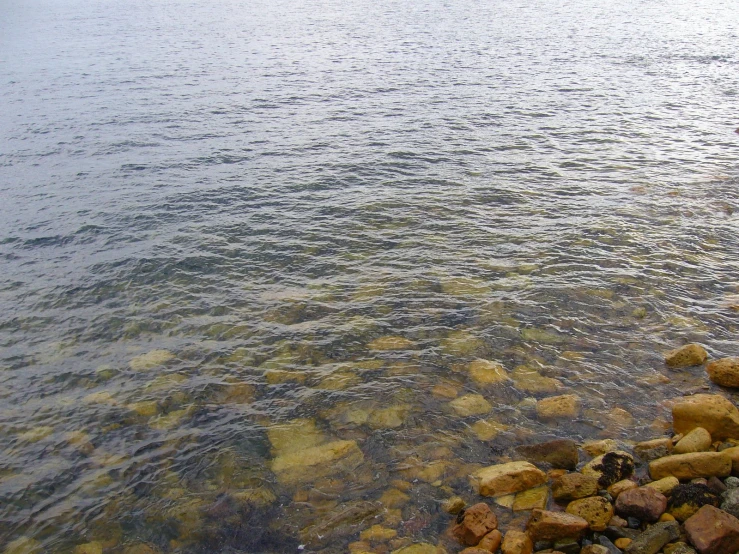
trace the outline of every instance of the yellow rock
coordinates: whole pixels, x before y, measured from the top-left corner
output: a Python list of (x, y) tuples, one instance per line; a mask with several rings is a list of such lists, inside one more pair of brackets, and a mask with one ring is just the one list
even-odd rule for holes
[(265, 507), (274, 503), (277, 499), (277, 497), (272, 490), (266, 487), (257, 487), (259, 488), (240, 491), (231, 493), (232, 498), (235, 500), (252, 504), (258, 507)]
[(237, 382), (228, 384), (221, 396), (222, 403), (243, 404), (251, 403), (253, 401), (255, 394), (255, 388), (253, 385), (246, 383), (241, 383)]
[(565, 512), (581, 517), (587, 521), (591, 530), (596, 531), (603, 531), (608, 525), (608, 523), (614, 515), (614, 509), (611, 503), (604, 498), (599, 496), (595, 496), (576, 500), (569, 503)]
[(536, 411), (538, 416), (543, 419), (571, 418), (575, 418), (579, 415), (581, 407), (581, 401), (580, 397), (574, 394), (565, 395), (550, 397), (539, 400), (536, 405)]
[(672, 407), (673, 425), (676, 433), (686, 433), (697, 427), (701, 427), (707, 430), (713, 439), (717, 441), (733, 438), (739, 438), (739, 410), (728, 400), (720, 395), (698, 394), (678, 399)]
[(699, 344), (689, 344), (665, 353), (665, 363), (670, 367), (675, 368), (679, 368), (695, 366), (703, 364), (707, 358), (707, 352)]
[(127, 405), (127, 408), (132, 411), (139, 415), (147, 417), (153, 416), (157, 414), (159, 410), (157, 401), (143, 401), (141, 402), (133, 403)]
[(265, 379), (268, 384), (273, 385), (288, 383), (292, 382), (300, 384), (304, 383), (306, 380), (306, 373), (299, 371), (295, 371), (280, 369), (268, 369), (264, 374)]
[(396, 428), (402, 426), (410, 411), (410, 407), (405, 405), (400, 405), (371, 411), (368, 420), (369, 426), (374, 429), (385, 429)]
[(102, 554), (103, 550), (103, 544), (97, 540), (92, 542), (78, 545), (73, 549), (73, 554)]
[(538, 371), (529, 367), (521, 365), (516, 367), (511, 375), (514, 382), (515, 387), (520, 390), (531, 393), (552, 393), (556, 392), (562, 387), (562, 383), (556, 379), (541, 375)]
[(379, 500), (385, 508), (399, 508), (406, 504), (410, 499), (410, 497), (401, 491), (395, 488), (392, 488), (385, 491), (382, 495)]
[(445, 512), (450, 514), (455, 515), (465, 508), (466, 503), (461, 497), (457, 496), (453, 496), (442, 503), (442, 508)]
[(628, 479), (624, 479), (613, 484), (609, 486), (607, 490), (610, 495), (615, 499), (623, 492), (630, 490), (634, 488), (638, 488), (638, 484), (635, 482)]
[(172, 411), (165, 415), (160, 416), (150, 421), (149, 426), (154, 429), (161, 430), (165, 430), (172, 429), (180, 425), (186, 416), (190, 414), (190, 409), (185, 408), (185, 409), (176, 410)]
[(371, 350), (387, 351), (390, 350), (405, 350), (414, 349), (416, 346), (414, 342), (406, 338), (398, 336), (385, 336), (374, 340), (366, 346)]
[(739, 387), (739, 357), (733, 357), (729, 358), (724, 358), (710, 362), (706, 367), (706, 371), (711, 381), (721, 386), (733, 388)]
[(435, 546), (431, 544), (427, 543), (419, 543), (411, 545), (392, 551), (392, 554), (446, 554), (446, 552), (443, 548)]
[(664, 513), (659, 517), (659, 522), (662, 522), (675, 521), (675, 517), (668, 513)]
[(631, 539), (627, 537), (621, 537), (623, 538), (619, 538), (614, 541), (614, 545), (618, 548), (622, 550), (624, 550), (632, 543), (632, 539)]
[(697, 452), (692, 453), (667, 456), (650, 462), (649, 471), (652, 479), (658, 480), (671, 476), (681, 480), (687, 480), (700, 477), (708, 478), (712, 476), (725, 477), (731, 473), (732, 465), (731, 457), (724, 452)]
[(456, 277), (443, 281), (441, 284), (442, 291), (447, 294), (460, 297), (482, 295), (486, 295), (490, 293), (491, 289), (488, 283), (482, 280), (478, 279), (462, 277)]
[(54, 432), (54, 428), (50, 426), (40, 426), (31, 429), (25, 432), (18, 435), (18, 439), (22, 441), (29, 442), (37, 442), (49, 436)]
[(485, 398), (478, 394), (468, 394), (450, 401), (450, 405), (457, 415), (464, 417), (485, 414), (492, 410), (492, 406)]
[(710, 433), (705, 429), (701, 427), (697, 427), (686, 434), (675, 445), (673, 449), (673, 454), (684, 454), (694, 452), (704, 452), (710, 449), (712, 442)]
[(349, 440), (339, 440), (283, 454), (274, 458), (271, 464), (271, 468), (280, 483), (288, 485), (311, 480), (340, 472), (353, 470), (364, 461), (364, 457), (356, 442)]
[(83, 403), (88, 404), (101, 404), (116, 405), (117, 403), (110, 392), (106, 391), (100, 391), (98, 392), (92, 393), (86, 396), (82, 399)]
[(167, 391), (171, 390), (181, 383), (185, 382), (188, 378), (184, 375), (175, 373), (171, 374), (161, 375), (156, 378), (147, 384), (146, 389), (152, 391)]
[(529, 489), (516, 494), (512, 506), (512, 511), (520, 511), (536, 509), (546, 509), (547, 504), (549, 497), (549, 489), (546, 485)]
[(612, 439), (603, 439), (605, 440), (591, 441), (587, 441), (582, 445), (582, 449), (589, 455), (595, 457), (600, 456), (606, 453), (616, 451), (619, 449), (618, 443)]
[(496, 504), (500, 506), (508, 509), (512, 509), (516, 498), (516, 494), (502, 495), (504, 496), (495, 497), (493, 500)]
[(448, 383), (441, 383), (433, 387), (431, 391), (432, 395), (438, 398), (449, 400), (456, 398), (458, 395), (459, 387)]
[(360, 533), (360, 539), (363, 541), (385, 541), (393, 538), (397, 536), (397, 530), (387, 528), (380, 525), (373, 525), (373, 526), (365, 530)]
[(488, 441), (492, 440), (501, 432), (508, 430), (508, 426), (504, 424), (500, 423), (493, 419), (488, 419), (484, 420), (480, 420), (471, 425), (471, 430), (480, 441)]
[(129, 363), (130, 368), (135, 371), (140, 371), (150, 369), (162, 365), (175, 358), (175, 355), (171, 352), (167, 350), (154, 350), (144, 354), (133, 358)]
[(545, 483), (547, 479), (546, 474), (528, 462), (512, 462), (485, 467), (470, 476), (471, 483), (480, 495), (496, 497), (522, 491)]
[(314, 420), (301, 418), (274, 425), (267, 430), (267, 436), (272, 448), (273, 455), (278, 456), (316, 446), (326, 441), (325, 435), (316, 425)]
[(470, 356), (479, 355), (485, 350), (486, 346), (483, 340), (464, 330), (458, 330), (451, 333), (445, 338), (440, 341), (440, 347), (446, 354), (456, 356)]
[(508, 374), (501, 364), (483, 359), (477, 359), (469, 363), (468, 370), (471, 379), (478, 385), (483, 386), (500, 383), (509, 380)]

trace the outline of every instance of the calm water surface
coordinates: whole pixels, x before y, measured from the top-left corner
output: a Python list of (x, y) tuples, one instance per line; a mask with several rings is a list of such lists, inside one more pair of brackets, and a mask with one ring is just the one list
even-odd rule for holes
[[(707, 387), (702, 368), (668, 372), (660, 353), (691, 340), (704, 344), (712, 356), (737, 355), (739, 152), (739, 14), (734, 1), (462, 0), (346, 2), (0, 0), (0, 9), (0, 442), (0, 547), (9, 552), (90, 552), (122, 553), (179, 552), (344, 552), (363, 530), (378, 523), (398, 533), (370, 544), (375, 553), (389, 552), (411, 542), (440, 542), (449, 520), (439, 503), (454, 494), (477, 500), (465, 476), (477, 467), (509, 459), (512, 447), (553, 437), (647, 439), (665, 432), (668, 398)], [(535, 400), (562, 393), (580, 396), (579, 417), (548, 421), (537, 416)], [(521, 515), (499, 509), (502, 527)]]

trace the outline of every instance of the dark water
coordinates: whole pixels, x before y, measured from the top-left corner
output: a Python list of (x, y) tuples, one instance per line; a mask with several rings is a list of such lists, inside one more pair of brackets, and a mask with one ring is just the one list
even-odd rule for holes
[[(739, 311), (738, 169), (739, 15), (732, 1), (601, 1), (263, 2), (2, 0), (0, 22), (0, 347), (0, 546), (7, 552), (246, 552), (345, 551), (364, 529), (378, 523), (398, 534), (370, 544), (380, 554), (418, 541), (446, 545), (440, 502), (454, 494), (476, 500), (465, 476), (477, 466), (507, 459), (513, 446), (550, 437), (645, 439), (665, 432), (665, 399), (706, 386), (702, 369), (667, 371), (660, 353), (691, 340), (704, 344), (712, 356), (736, 355)], [(580, 416), (559, 421), (538, 418), (533, 400), (560, 394), (580, 396)], [(512, 379), (486, 384), (467, 365), (478, 358), (498, 362)], [(489, 402), (468, 414), (450, 400), (479, 393)], [(327, 444), (345, 451), (309, 463)], [(502, 523), (522, 515), (500, 511)]]

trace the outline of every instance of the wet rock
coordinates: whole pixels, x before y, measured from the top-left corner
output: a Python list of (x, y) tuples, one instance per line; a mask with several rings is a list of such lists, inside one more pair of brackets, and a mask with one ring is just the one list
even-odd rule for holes
[(463, 544), (469, 546), (474, 546), (478, 544), (483, 537), (493, 530), (497, 528), (497, 518), (488, 505), (484, 503), (478, 503), (460, 512), (457, 518), (457, 524), (453, 527), (452, 532), (453, 536)]
[(487, 550), (489, 552), (496, 552), (500, 546), (503, 538), (502, 533), (497, 529), (492, 531), (483, 537), (477, 547)]
[(563, 395), (545, 398), (538, 401), (536, 405), (536, 413), (540, 419), (576, 418), (579, 415), (581, 407), (581, 400), (579, 396), (572, 394)]
[(673, 517), (679, 521), (684, 522), (698, 511), (703, 505), (711, 505), (715, 507), (719, 506), (719, 498), (709, 490), (706, 485), (689, 483), (676, 486), (672, 491), (668, 507), (668, 511)]
[(459, 553), (462, 554), (490, 554), (490, 551), (488, 550), (477, 547), (469, 547), (464, 549)]
[(123, 552), (123, 554), (158, 554), (161, 552), (156, 548), (151, 546), (145, 543), (139, 543), (134, 545), (128, 546)]
[(681, 368), (702, 365), (706, 360), (708, 356), (704, 348), (697, 344), (692, 343), (665, 353), (665, 362), (668, 367), (675, 368)]
[(735, 517), (739, 517), (739, 488), (731, 488), (733, 489), (728, 489), (722, 494), (721, 499), (722, 501), (720, 507), (724, 511)]
[(570, 538), (566, 538), (555, 541), (553, 547), (553, 552), (560, 552), (563, 554), (579, 554), (580, 550), (580, 545), (578, 541), (574, 539)]
[(76, 546), (74, 547), (73, 554), (103, 554), (103, 543), (98, 541), (94, 541)]
[(418, 544), (409, 545), (393, 551), (391, 554), (446, 554), (446, 552), (443, 548), (427, 543), (416, 543)]
[(628, 479), (624, 479), (613, 484), (608, 487), (607, 491), (614, 499), (618, 497), (621, 493), (638, 487), (637, 483)]
[(517, 366), (512, 373), (511, 377), (514, 381), (514, 386), (518, 389), (525, 392), (536, 394), (554, 393), (562, 388), (562, 384), (559, 380), (540, 374), (538, 370), (525, 366)]
[(696, 554), (696, 550), (683, 542), (677, 542), (670, 544), (666, 545), (663, 550), (664, 554)]
[(512, 529), (507, 531), (501, 545), (502, 554), (533, 554), (533, 544), (531, 538), (524, 532)]
[(623, 492), (618, 498), (615, 505), (616, 512), (622, 517), (634, 517), (644, 521), (653, 522), (657, 521), (661, 515), (665, 512), (667, 504), (667, 498), (656, 490), (648, 487), (642, 487)]
[(562, 469), (574, 470), (579, 460), (578, 450), (575, 441), (568, 439), (556, 439), (539, 444), (518, 446), (515, 452), (530, 462), (545, 463), (550, 464), (553, 468)]
[(592, 475), (598, 478), (598, 483), (601, 488), (606, 488), (611, 485), (632, 475), (634, 470), (634, 461), (632, 456), (626, 452), (620, 451), (613, 451), (593, 459), (581, 469), (581, 473), (588, 475)]
[(674, 488), (679, 485), (679, 480), (674, 477), (670, 476), (659, 480), (651, 482), (645, 485), (647, 487), (652, 488), (664, 495), (669, 495)]
[(546, 474), (528, 462), (511, 462), (487, 467), (479, 470), (471, 476), (471, 482), (481, 496), (500, 496), (522, 491), (546, 483)]
[(365, 530), (360, 533), (360, 540), (372, 542), (375, 541), (385, 541), (393, 538), (397, 536), (397, 531), (377, 524)]
[(501, 364), (488, 360), (478, 359), (471, 362), (468, 367), (468, 372), (472, 380), (479, 386), (485, 386), (504, 382), (510, 379), (508, 373)]
[(593, 545), (588, 545), (584, 547), (580, 550), (580, 554), (610, 554), (608, 549), (604, 546), (596, 544), (591, 544)]
[(535, 509), (544, 509), (546, 508), (549, 496), (549, 487), (545, 486), (539, 486), (517, 493), (512, 506), (512, 511), (523, 511)]
[(714, 476), (709, 479), (707, 485), (710, 491), (720, 497), (727, 489), (726, 485), (719, 479)]
[(596, 531), (604, 531), (614, 514), (614, 509), (610, 502), (599, 496), (595, 496), (573, 501), (566, 507), (566, 512), (581, 517), (587, 521), (591, 530)]
[[(383, 506), (390, 509), (402, 507), (409, 502), (410, 498), (408, 495), (396, 488), (390, 488), (384, 492), (379, 499)], [(458, 513), (465, 505), (464, 501), (461, 498), (455, 497), (461, 501), (461, 507), (454, 513)]]
[(312, 546), (324, 545), (355, 534), (372, 522), (382, 510), (381, 506), (376, 502), (356, 501), (338, 505), (333, 511), (323, 515), (319, 521), (305, 528), (300, 531), (300, 539), (305, 543)]
[(726, 448), (721, 451), (730, 457), (732, 462), (732, 473), (735, 475), (739, 475), (739, 447), (735, 446), (735, 447)]
[(469, 394), (457, 398), (448, 403), (458, 416), (462, 417), (466, 417), (474, 415), (479, 415), (489, 413), (492, 409), (492, 405), (482, 396), (478, 394)]
[(145, 354), (137, 356), (130, 360), (129, 367), (134, 371), (141, 371), (150, 369), (162, 365), (175, 358), (175, 355), (171, 352), (167, 350), (154, 350)]
[(508, 425), (501, 423), (494, 419), (487, 419), (483, 420), (479, 420), (470, 426), (471, 430), (479, 440), (485, 442), (493, 440), (500, 433), (509, 429)]
[(446, 500), (442, 505), (442, 509), (446, 512), (450, 514), (454, 515), (458, 514), (461, 510), (465, 508), (466, 504), (462, 498), (458, 496), (454, 496)]
[(707, 430), (714, 440), (718, 441), (733, 438), (739, 438), (739, 411), (729, 400), (719, 395), (698, 394), (680, 399), (672, 407), (673, 425), (676, 433), (686, 433), (697, 427), (701, 427)]
[(669, 456), (652, 461), (649, 465), (649, 472), (652, 479), (658, 480), (669, 476), (673, 476), (681, 480), (688, 480), (700, 477), (709, 477), (713, 476), (722, 477), (728, 476), (731, 472), (732, 465), (731, 458), (723, 452), (697, 452)]
[(712, 361), (706, 366), (706, 370), (711, 381), (721, 386), (733, 388), (739, 387), (739, 357), (730, 357)]
[(617, 540), (613, 543), (615, 547), (616, 547), (621, 550), (625, 550), (633, 541), (633, 539), (627, 538), (623, 537), (625, 538), (615, 539)]
[(350, 471), (363, 462), (364, 457), (356, 442), (357, 441), (341, 440), (286, 453), (274, 458), (271, 464), (271, 469), (276, 475), (279, 482), (286, 485), (300, 483), (344, 471)]
[(634, 539), (624, 551), (627, 554), (656, 554), (668, 543), (675, 540), (679, 537), (680, 531), (678, 522), (665, 522), (663, 523), (657, 523), (649, 527), (642, 533)]
[(696, 427), (683, 436), (674, 447), (673, 454), (683, 454), (687, 453), (708, 451), (711, 447), (712, 441), (710, 433), (705, 429), (701, 427)]
[(410, 407), (405, 405), (399, 405), (373, 410), (369, 414), (367, 422), (372, 429), (393, 429), (403, 425), (410, 412)]
[(739, 477), (731, 476), (732, 477), (728, 477), (724, 480), (724, 484), (727, 488), (728, 489), (739, 488)]
[(541, 510), (534, 510), (527, 524), (526, 529), (529, 535), (533, 541), (548, 540), (557, 540), (565, 538), (571, 538), (578, 539), (588, 529), (589, 525), (587, 521), (581, 517), (566, 513)]
[(588, 455), (595, 457), (603, 455), (609, 452), (617, 451), (619, 448), (618, 443), (612, 439), (602, 439), (604, 440), (590, 441), (583, 443), (582, 448)]
[(739, 520), (733, 516), (715, 507), (706, 505), (684, 523), (684, 529), (689, 540), (701, 554), (724, 554), (733, 553), (739, 550)]
[(7, 543), (5, 546), (4, 554), (41, 554), (43, 550), (39, 541), (25, 536), (21, 536)]
[(415, 343), (412, 341), (406, 338), (398, 336), (384, 336), (374, 340), (367, 345), (367, 348), (371, 350), (385, 351), (392, 350), (406, 350), (415, 348)]
[(669, 455), (672, 451), (673, 445), (672, 439), (668, 437), (662, 437), (664, 438), (653, 439), (653, 440), (641, 442), (635, 445), (634, 452), (638, 457), (647, 462), (662, 457)]
[(598, 478), (591, 475), (584, 475), (580, 473), (570, 473), (562, 476), (552, 484), (552, 493), (555, 500), (560, 501), (569, 501), (596, 495), (599, 489)]

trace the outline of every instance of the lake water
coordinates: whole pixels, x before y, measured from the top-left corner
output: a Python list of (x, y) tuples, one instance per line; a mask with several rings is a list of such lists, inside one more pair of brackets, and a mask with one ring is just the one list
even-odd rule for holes
[[(1, 0), (0, 37), (0, 546), (7, 552), (205, 553), (210, 552), (342, 552), (374, 523), (398, 532), (371, 543), (378, 554), (420, 541), (454, 548), (443, 535), (450, 519), (439, 504), (454, 494), (477, 500), (465, 477), (473, 468), (509, 459), (513, 447), (551, 437), (645, 439), (661, 435), (669, 424), (665, 399), (708, 387), (702, 369), (666, 370), (661, 352), (693, 340), (702, 343), (713, 357), (738, 354), (739, 166), (739, 13), (733, 0), (682, 1), (518, 0), (253, 2)], [(579, 416), (552, 420), (537, 416), (535, 400), (564, 393), (579, 395)], [(502, 528), (522, 514), (502, 511)]]

